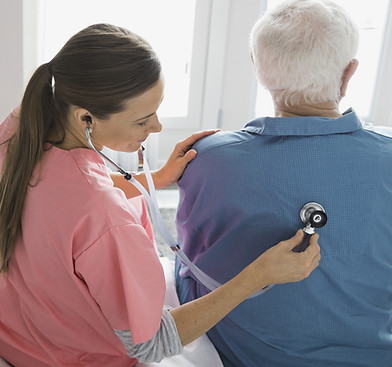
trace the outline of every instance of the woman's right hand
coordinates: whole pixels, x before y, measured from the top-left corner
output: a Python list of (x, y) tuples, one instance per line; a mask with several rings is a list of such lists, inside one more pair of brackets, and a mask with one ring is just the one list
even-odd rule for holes
[(295, 236), (288, 240), (283, 241), (269, 249), (247, 267), (247, 269), (252, 274), (255, 290), (255, 292), (259, 290), (267, 285), (300, 281), (309, 276), (312, 271), (317, 267), (321, 258), (320, 252), (320, 248), (318, 244), (318, 234), (312, 235), (308, 248), (302, 252), (293, 252), (292, 250), (301, 243), (303, 236), (303, 230), (298, 230)]
[(191, 147), (199, 140), (220, 131), (219, 129), (211, 129), (194, 133), (183, 140), (178, 142), (175, 146), (166, 163), (158, 170), (152, 173), (152, 174), (156, 188), (164, 188), (177, 182), (181, 177), (188, 163), (196, 157), (197, 151)]
[(299, 230), (295, 236), (288, 240), (282, 242), (266, 251), (236, 276), (220, 287), (204, 296), (169, 310), (176, 323), (177, 330), (184, 345), (194, 340), (206, 332), (243, 301), (266, 285), (299, 281), (308, 276), (318, 265), (320, 258), (320, 249), (317, 242), (318, 234), (312, 236), (308, 248), (300, 253), (291, 251), (302, 242), (303, 231)]

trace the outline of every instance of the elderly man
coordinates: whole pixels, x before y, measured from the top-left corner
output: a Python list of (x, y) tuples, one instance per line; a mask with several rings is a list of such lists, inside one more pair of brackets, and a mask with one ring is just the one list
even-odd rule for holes
[[(177, 227), (182, 248), (201, 269), (221, 283), (229, 280), (261, 253), (277, 242), (292, 235), (303, 224), (298, 213), (306, 202), (319, 202), (328, 214), (328, 224), (319, 230), (322, 255), (320, 266), (304, 282), (275, 286), (263, 295), (247, 300), (208, 333), (226, 367), (323, 367), (392, 366), (392, 139), (366, 129), (353, 110), (340, 112), (339, 103), (358, 64), (355, 58), (358, 41), (358, 31), (346, 13), (337, 5), (329, 1), (298, 0), (286, 2), (263, 16), (254, 26), (250, 41), (252, 61), (259, 82), (268, 88), (274, 100), (275, 116), (258, 118), (248, 123), (240, 131), (219, 133), (204, 139), (196, 144), (197, 158), (190, 163), (180, 182), (180, 204), (177, 216)], [(181, 302), (185, 303), (208, 292), (203, 286), (196, 282), (185, 266), (177, 263), (176, 270), (177, 289)]]

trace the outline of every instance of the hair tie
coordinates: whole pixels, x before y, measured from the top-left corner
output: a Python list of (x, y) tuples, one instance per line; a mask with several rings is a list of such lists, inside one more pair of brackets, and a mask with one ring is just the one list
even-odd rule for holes
[(49, 72), (51, 77), (50, 86), (51, 84), (52, 94), (54, 97), (55, 93), (55, 80), (52, 70), (51, 64), (50, 62), (46, 64), (47, 69)]

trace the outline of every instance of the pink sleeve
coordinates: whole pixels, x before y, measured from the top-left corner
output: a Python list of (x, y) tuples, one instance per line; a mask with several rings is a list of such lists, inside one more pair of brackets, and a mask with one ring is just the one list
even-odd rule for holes
[(146, 231), (151, 241), (154, 242), (153, 230), (152, 229), (151, 222), (148, 211), (148, 207), (145, 198), (141, 195), (135, 197), (134, 198), (128, 199), (129, 203), (137, 210), (142, 225)]
[(162, 268), (150, 238), (142, 226), (135, 224), (129, 224), (113, 227), (105, 233), (75, 260), (75, 269), (78, 275), (82, 277), (86, 283), (92, 296), (100, 307), (104, 315), (113, 329), (122, 330), (130, 330), (135, 344), (150, 340), (159, 329), (165, 291), (165, 282)]

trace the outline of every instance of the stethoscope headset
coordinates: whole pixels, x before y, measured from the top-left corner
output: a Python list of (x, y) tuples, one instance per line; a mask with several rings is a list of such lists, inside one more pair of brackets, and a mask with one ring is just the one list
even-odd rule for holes
[[(188, 268), (199, 282), (211, 291), (221, 286), (221, 284), (212, 278), (191, 262), (170, 233), (160, 213), (156, 197), (156, 192), (147, 160), (144, 147), (142, 147), (143, 167), (148, 184), (149, 192), (128, 172), (103, 153), (95, 148), (91, 140), (92, 124), (92, 117), (87, 114), (84, 118), (87, 125), (85, 131), (86, 138), (89, 146), (97, 153), (102, 156), (105, 160), (115, 167), (120, 174), (128, 181), (134, 185), (143, 195), (149, 207), (152, 220), (157, 230), (168, 245), (175, 254)], [(301, 207), (300, 214), (301, 221), (306, 225), (303, 229), (304, 237), (301, 243), (292, 251), (299, 252), (303, 252), (309, 245), (310, 236), (315, 233), (315, 228), (321, 228), (327, 223), (327, 217), (324, 208), (319, 204), (315, 202), (310, 202)], [(268, 285), (248, 298), (252, 298), (268, 291), (274, 285)]]

